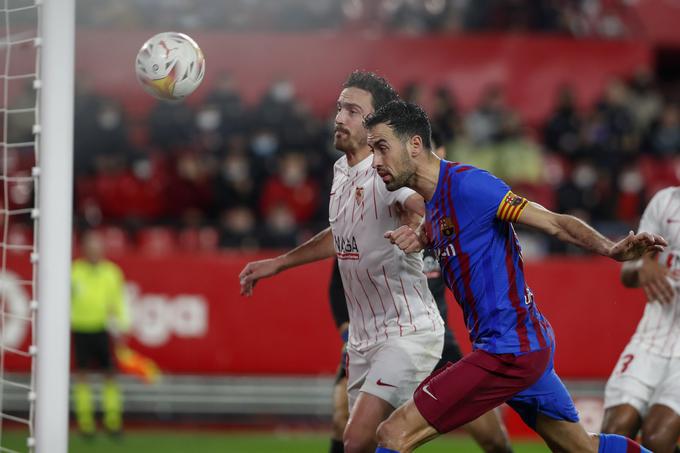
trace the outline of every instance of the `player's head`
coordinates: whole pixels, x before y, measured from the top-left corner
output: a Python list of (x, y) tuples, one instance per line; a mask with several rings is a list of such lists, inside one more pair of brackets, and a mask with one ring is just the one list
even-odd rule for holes
[(99, 233), (93, 230), (88, 230), (83, 235), (81, 241), (82, 252), (84, 257), (89, 261), (94, 263), (98, 262), (104, 258), (104, 247), (103, 242)]
[(368, 132), (368, 143), (374, 154), (373, 165), (385, 183), (388, 190), (393, 191), (405, 186), (411, 186), (416, 172), (417, 161), (423, 158), (428, 158), (431, 154), (431, 126), (426, 113), (417, 105), (400, 101), (393, 101), (379, 109), (368, 117), (365, 121), (365, 126)]
[(388, 103), (399, 98), (397, 93), (385, 79), (373, 73), (361, 71), (353, 71), (345, 83), (338, 99), (335, 123), (334, 144), (337, 149), (345, 152), (363, 148), (366, 144), (366, 132), (362, 123), (366, 116)]

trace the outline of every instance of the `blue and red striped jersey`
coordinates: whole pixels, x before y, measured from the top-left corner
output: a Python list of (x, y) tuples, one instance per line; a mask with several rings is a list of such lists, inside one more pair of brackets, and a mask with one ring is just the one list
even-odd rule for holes
[(527, 202), (524, 198), (514, 195), (503, 181), (481, 169), (442, 160), (438, 183), (433, 196), (426, 204), (426, 226), (431, 245), (438, 259), (447, 285), (453, 292), (462, 309), (473, 348), (495, 353), (521, 353), (550, 347), (555, 339), (550, 324), (537, 307), (532, 293), (525, 280), (520, 246), (511, 222), (516, 221)]

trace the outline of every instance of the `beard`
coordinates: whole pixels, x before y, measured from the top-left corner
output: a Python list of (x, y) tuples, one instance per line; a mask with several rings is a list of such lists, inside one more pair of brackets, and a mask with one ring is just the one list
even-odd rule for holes
[(411, 187), (416, 171), (415, 165), (411, 162), (406, 153), (406, 150), (402, 150), (400, 166), (403, 170), (397, 174), (392, 175), (392, 178), (389, 182), (385, 183), (388, 191), (395, 191), (403, 187)]
[[(349, 130), (342, 128), (344, 129), (336, 129), (333, 136), (334, 146), (338, 151), (347, 152), (359, 149), (367, 144), (367, 138), (365, 135), (362, 137), (358, 137), (350, 132)], [(340, 134), (336, 133), (340, 131)]]

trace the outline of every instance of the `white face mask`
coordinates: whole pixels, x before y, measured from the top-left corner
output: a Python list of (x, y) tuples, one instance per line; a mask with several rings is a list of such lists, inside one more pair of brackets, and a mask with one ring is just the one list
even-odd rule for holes
[(221, 113), (218, 109), (210, 107), (199, 111), (196, 117), (196, 124), (200, 130), (205, 132), (214, 131), (218, 128), (221, 122)]
[(99, 112), (97, 119), (100, 127), (105, 130), (112, 130), (119, 126), (121, 121), (121, 117), (119, 112), (115, 109), (111, 108), (106, 108)]
[(292, 99), (294, 95), (294, 88), (291, 83), (286, 81), (282, 81), (275, 84), (272, 88), (272, 97), (278, 102), (286, 102)]
[(586, 164), (582, 164), (577, 167), (574, 171), (572, 178), (576, 186), (582, 189), (590, 188), (594, 185), (597, 179), (597, 174), (595, 170), (592, 166)]

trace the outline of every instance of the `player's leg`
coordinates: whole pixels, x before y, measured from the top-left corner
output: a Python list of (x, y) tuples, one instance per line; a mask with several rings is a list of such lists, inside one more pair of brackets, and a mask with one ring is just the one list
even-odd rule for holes
[(343, 440), (343, 436), (349, 416), (349, 410), (347, 394), (347, 381), (346, 368), (342, 359), (341, 361), (333, 390), (333, 407), (332, 430), (331, 445), (328, 453), (341, 453), (344, 451)]
[(102, 389), (102, 401), (103, 423), (106, 430), (112, 434), (119, 434), (122, 430), (122, 420), (123, 404), (121, 391), (116, 379), (116, 369), (113, 357), (110, 335), (106, 332), (102, 332), (97, 335), (95, 344), (96, 348), (96, 356), (100, 369), (105, 372), (105, 377)]
[(658, 380), (655, 376), (660, 365), (648, 361), (654, 359), (644, 351), (640, 351), (636, 344), (629, 344), (622, 352), (606, 384), (604, 402), (605, 412), (601, 432), (622, 435), (635, 440), (642, 423)]
[[(513, 452), (508, 435), (502, 420), (498, 412), (495, 410), (482, 415), (482, 416), (463, 426), (464, 430), (477, 442), (484, 452), (489, 453), (504, 453)], [(450, 329), (446, 326), (444, 336), (444, 345), (441, 358), (435, 368), (435, 371), (445, 366), (448, 362), (455, 363), (462, 359), (462, 354), (453, 334)]]
[(394, 407), (386, 401), (374, 395), (363, 392), (361, 392), (353, 406), (344, 434), (344, 449), (345, 453), (370, 453), (374, 452), (377, 444), (376, 434), (377, 428), (382, 421), (385, 420), (394, 409)]
[(462, 426), (486, 453), (507, 453), (513, 451), (507, 432), (497, 408), (486, 413), (469, 423)]
[(566, 389), (552, 367), (552, 363), (546, 372), (534, 385), (516, 395), (508, 401), (508, 405), (518, 412), (526, 424), (534, 429), (544, 440), (552, 452), (577, 453), (626, 453), (647, 451), (631, 440), (622, 436), (614, 434), (589, 435), (578, 421), (578, 416), (572, 400)]
[(400, 452), (408, 452), (438, 435), (450, 431), (467, 423), (494, 409), (513, 395), (533, 384), (544, 372), (550, 358), (550, 351), (537, 351), (518, 356), (511, 354), (494, 355), (482, 351), (474, 351), (455, 364), (450, 364), (434, 373), (422, 382), (414, 394), (413, 399), (395, 411), (378, 429), (379, 445), (387, 449)]
[(680, 358), (676, 357), (669, 358), (654, 356), (650, 358), (660, 363), (665, 363), (664, 371), (660, 380), (650, 400), (650, 408), (644, 419), (642, 430), (642, 444), (654, 452), (665, 452), (680, 451), (676, 446), (680, 433)]
[(655, 404), (650, 407), (649, 412), (645, 418), (642, 427), (642, 445), (656, 453), (671, 453), (675, 451), (680, 434), (680, 415), (668, 406), (660, 404)]
[[(419, 383), (428, 376), (440, 358), (440, 352), (443, 346), (443, 331), (432, 331), (391, 338), (363, 355), (368, 365), (356, 402), (352, 401), (358, 384), (355, 378), (354, 358), (361, 355), (350, 348), (348, 370), (349, 379), (350, 417), (345, 435), (345, 451), (374, 451), (376, 444), (376, 434), (378, 426), (394, 409), (410, 399)], [(348, 445), (354, 446), (354, 450), (348, 449)]]
[(73, 393), (73, 405), (79, 433), (89, 436), (94, 434), (96, 430), (96, 426), (94, 418), (94, 406), (92, 389), (86, 377), (86, 370), (89, 364), (92, 353), (91, 348), (90, 335), (81, 333), (74, 332), (72, 336), (73, 340), (76, 371), (74, 376)]
[(588, 434), (580, 423), (558, 420), (539, 414), (537, 418), (536, 430), (546, 442), (551, 451), (557, 453), (651, 453), (649, 449), (644, 448), (629, 438), (614, 434)]
[(633, 406), (629, 404), (620, 404), (615, 406), (607, 408), (604, 414), (601, 431), (603, 433), (616, 434), (635, 439), (639, 430), (642, 425), (642, 418), (638, 410)]

